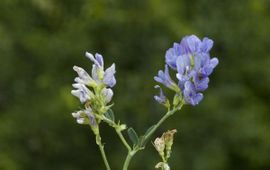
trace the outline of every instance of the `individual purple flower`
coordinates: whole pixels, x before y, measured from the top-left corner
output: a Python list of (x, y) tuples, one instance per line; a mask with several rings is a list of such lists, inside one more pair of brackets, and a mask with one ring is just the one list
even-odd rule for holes
[(197, 73), (193, 76), (193, 80), (195, 88), (197, 91), (203, 91), (207, 89), (208, 88), (209, 78), (207, 77), (203, 77), (201, 74)]
[(162, 84), (171, 89), (176, 91), (178, 90), (178, 86), (176, 84), (171, 78), (169, 72), (169, 70), (168, 65), (165, 65), (165, 69), (164, 71), (160, 70), (159, 69), (158, 76), (156, 76), (155, 75), (154, 80)]
[(165, 58), (166, 62), (171, 68), (176, 70), (176, 61), (178, 57), (179, 56), (181, 55), (180, 50), (180, 45), (178, 43), (174, 43), (173, 48), (168, 49), (166, 52)]
[(189, 80), (190, 80), (190, 78), (194, 75), (194, 71), (192, 69), (192, 65), (190, 59), (191, 58), (187, 55), (182, 55), (182, 56), (177, 58), (176, 63), (177, 68), (177, 72), (176, 76), (179, 81), (178, 84), (181, 90), (183, 90), (185, 82)]
[(201, 73), (204, 76), (208, 76), (212, 73), (214, 68), (216, 67), (218, 63), (218, 59), (217, 58), (213, 58), (211, 59), (209, 55), (210, 54), (202, 53), (198, 53), (194, 55), (194, 70), (196, 70), (196, 71)]
[(159, 85), (157, 85), (153, 87), (161, 89), (160, 90), (160, 94), (159, 95), (155, 95), (154, 98), (158, 103), (162, 104), (166, 104), (167, 100), (166, 96), (164, 95), (163, 91)]
[(198, 52), (200, 52), (201, 48), (200, 49), (201, 45), (201, 41), (198, 37), (194, 35), (189, 35), (191, 36), (186, 36), (182, 39), (180, 43), (181, 49), (183, 54), (188, 54)]
[(203, 76), (208, 76), (212, 73), (214, 69), (217, 65), (219, 61), (218, 60), (217, 58), (212, 58), (210, 61), (210, 59), (205, 62), (203, 66), (202, 66), (200, 71)]
[(208, 53), (211, 49), (213, 46), (213, 40), (210, 39), (206, 37), (205, 38), (204, 37), (200, 46), (200, 51), (203, 52)]
[(198, 104), (203, 98), (203, 94), (201, 93), (197, 93), (196, 89), (195, 88), (194, 84), (189, 81), (187, 81), (184, 86), (185, 86), (183, 93), (184, 97), (186, 103), (193, 105), (193, 106)]

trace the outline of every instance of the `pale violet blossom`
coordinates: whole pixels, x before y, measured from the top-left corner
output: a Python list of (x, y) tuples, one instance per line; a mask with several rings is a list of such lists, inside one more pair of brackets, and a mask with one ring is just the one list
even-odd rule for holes
[(76, 118), (77, 123), (80, 124), (90, 124), (94, 126), (96, 125), (96, 122), (94, 114), (92, 113), (92, 109), (90, 108), (85, 109), (87, 110), (80, 110), (76, 112), (73, 112), (72, 115), (75, 119)]
[(104, 61), (102, 55), (101, 55), (97, 53), (96, 52), (95, 56), (90, 53), (86, 52), (86, 57), (88, 58), (94, 63), (92, 67), (92, 78), (98, 83), (102, 83), (106, 85), (107, 86), (112, 87), (116, 84), (116, 80), (114, 74), (115, 76), (116, 71), (115, 70), (115, 65), (114, 63), (108, 68), (104, 71)]
[(91, 99), (92, 92), (83, 84), (79, 83), (76, 83), (72, 85), (75, 89), (76, 90), (72, 90), (71, 93), (73, 95), (77, 97), (77, 99), (78, 97), (81, 103), (85, 103), (86, 101)]
[(116, 80), (114, 76), (115, 72), (116, 74), (115, 68), (115, 64), (113, 64), (108, 68), (106, 69), (104, 75), (103, 79), (103, 83), (110, 87), (112, 87), (116, 84)]
[(113, 92), (112, 89), (108, 88), (103, 88), (101, 92), (102, 95), (106, 104), (110, 102), (113, 96)]
[(154, 98), (158, 103), (162, 104), (166, 104), (167, 100), (167, 99), (163, 92), (162, 88), (158, 85), (155, 86), (156, 89), (160, 89), (160, 91), (159, 95), (155, 95)]

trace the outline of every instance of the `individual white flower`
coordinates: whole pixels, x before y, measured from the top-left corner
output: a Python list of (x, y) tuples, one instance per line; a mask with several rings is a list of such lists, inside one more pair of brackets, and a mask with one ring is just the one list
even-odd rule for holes
[(96, 53), (95, 56), (88, 52), (85, 53), (86, 57), (90, 59), (90, 60), (94, 62), (94, 63), (92, 67), (92, 78), (98, 83), (102, 82), (103, 83), (107, 86), (112, 87), (116, 84), (116, 80), (114, 74), (116, 73), (115, 69), (115, 65), (114, 63), (108, 68), (104, 71), (104, 62), (103, 58), (101, 54)]
[(77, 123), (80, 124), (87, 124), (87, 118), (82, 110), (79, 111), (71, 113), (73, 114), (71, 115), (75, 118), (76, 118)]
[(92, 93), (84, 84), (76, 83), (74, 85), (73, 83), (73, 87), (77, 90), (73, 90), (72, 89), (71, 94), (79, 98), (80, 102), (83, 103), (84, 103), (91, 98), (92, 97), (90, 97)]
[(87, 85), (91, 85), (96, 83), (94, 81), (90, 76), (83, 68), (76, 66), (75, 67), (74, 65), (73, 70), (76, 71), (79, 77), (76, 77), (75, 80), (76, 82), (81, 83)]
[(76, 118), (77, 123), (80, 124), (89, 124), (93, 126), (97, 125), (96, 124), (96, 120), (91, 108), (87, 108), (86, 110), (80, 110), (76, 112), (73, 112), (72, 115), (75, 119)]

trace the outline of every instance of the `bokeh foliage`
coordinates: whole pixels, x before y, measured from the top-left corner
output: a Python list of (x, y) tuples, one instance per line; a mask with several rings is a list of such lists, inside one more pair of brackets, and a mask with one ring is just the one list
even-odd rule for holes
[[(115, 92), (113, 109), (117, 117), (142, 133), (162, 115), (164, 109), (153, 101), (153, 96), (155, 94), (153, 77), (164, 65), (164, 54), (174, 41), (179, 41), (185, 34), (195, 34), (200, 37), (207, 36), (216, 41), (211, 55), (219, 57), (220, 62), (212, 78), (204, 99), (199, 106), (193, 107), (187, 106), (164, 124), (156, 136), (168, 129), (177, 128), (178, 132), (171, 161), (172, 169), (195, 170), (266, 170), (270, 169), (270, 68), (270, 0), (172, 0), (168, 1), (158, 0), (95, 0), (0, 0), (0, 7), (0, 169), (7, 170), (45, 170), (49, 169), (66, 170), (90, 169), (97, 170), (105, 169), (93, 136), (87, 126), (83, 127), (76, 124), (70, 113), (79, 108), (79, 102), (70, 94), (71, 84), (75, 75), (72, 66), (77, 65), (90, 69), (91, 63), (84, 56), (85, 51), (103, 53), (107, 66), (113, 62), (117, 64), (117, 86), (114, 88)], [(120, 144), (113, 130), (104, 125), (102, 132), (112, 169), (120, 169), (126, 153), (125, 149)], [(132, 163), (130, 169), (153, 169), (159, 158), (150, 143), (148, 149), (138, 154)]]

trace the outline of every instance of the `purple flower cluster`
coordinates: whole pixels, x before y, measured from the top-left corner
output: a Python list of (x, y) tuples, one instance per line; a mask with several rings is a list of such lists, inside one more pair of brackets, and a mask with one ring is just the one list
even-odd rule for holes
[[(205, 38), (201, 41), (198, 37), (194, 35), (190, 35), (183, 38), (180, 43), (174, 43), (172, 48), (168, 49), (166, 53), (165, 59), (166, 63), (165, 67), (165, 71), (159, 71), (158, 75), (154, 79), (158, 82), (163, 84), (167, 87), (177, 92), (178, 90), (182, 92), (182, 95), (186, 103), (193, 105), (197, 105), (203, 98), (202, 92), (208, 89), (209, 77), (218, 63), (218, 58), (210, 58), (210, 51), (213, 45), (213, 41), (209, 38)], [(169, 74), (168, 66), (173, 70), (177, 71), (176, 76), (178, 80), (177, 88), (176, 84), (171, 78)]]

